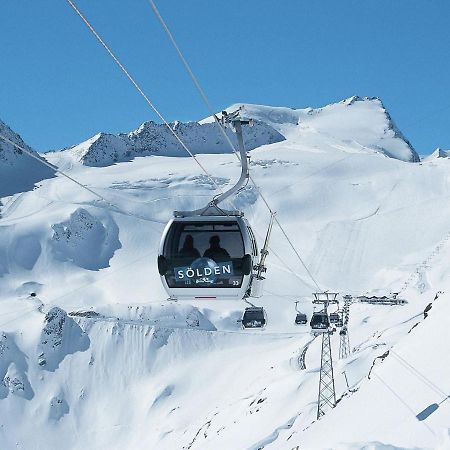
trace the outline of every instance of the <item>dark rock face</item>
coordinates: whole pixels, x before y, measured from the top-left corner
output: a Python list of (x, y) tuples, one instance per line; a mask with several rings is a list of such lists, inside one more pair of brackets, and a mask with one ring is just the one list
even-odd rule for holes
[[(119, 162), (128, 161), (136, 157), (152, 155), (189, 157), (189, 155), (166, 125), (150, 121), (144, 123), (136, 130), (128, 134), (115, 135), (102, 133), (87, 141), (88, 145), (80, 144), (82, 151), (77, 146), (73, 148), (73, 152), (84, 165), (103, 167)], [(169, 124), (191, 152), (195, 154), (206, 153), (230, 153), (232, 149), (218, 127), (216, 123), (178, 122)], [(260, 121), (255, 121), (254, 127), (244, 127), (244, 138), (247, 151), (263, 145), (283, 141), (285, 138), (271, 126)], [(237, 149), (237, 142), (235, 134), (230, 129), (226, 129), (227, 135)]]
[(16, 395), (29, 400), (34, 397), (34, 392), (27, 377), (28, 366), (25, 354), (16, 346), (13, 335), (2, 332), (0, 335), (0, 400), (12, 395)]
[(52, 398), (50, 402), (49, 409), (49, 419), (56, 421), (60, 420), (63, 416), (69, 413), (70, 409), (68, 403), (62, 395), (60, 395)]
[(119, 240), (119, 231), (117, 225), (110, 216), (104, 217), (103, 221), (89, 213), (85, 208), (79, 208), (70, 215), (69, 219), (63, 222), (53, 225), (53, 234), (51, 243), (56, 258), (61, 261), (70, 261), (80, 267), (90, 270), (98, 270), (109, 266), (109, 261), (113, 257), (116, 250), (121, 248), (121, 243)]
[(79, 351), (86, 351), (90, 345), (90, 340), (88, 336), (74, 320), (63, 310), (57, 307), (53, 307), (46, 315), (39, 345), (38, 346), (38, 364), (44, 369), (50, 371), (55, 371), (67, 355), (75, 353)]

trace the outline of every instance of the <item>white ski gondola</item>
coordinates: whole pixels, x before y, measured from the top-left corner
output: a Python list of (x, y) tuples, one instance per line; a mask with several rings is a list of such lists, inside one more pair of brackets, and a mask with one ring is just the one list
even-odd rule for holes
[(175, 211), (173, 219), (167, 224), (161, 240), (158, 258), (158, 268), (163, 285), (172, 300), (220, 299), (227, 300), (239, 300), (249, 296), (252, 286), (252, 281), (260, 275), (261, 269), (258, 263), (258, 247), (252, 230), (242, 211), (230, 211), (222, 209), (218, 204), (241, 190), (249, 180), (248, 158), (245, 151), (242, 134), (242, 124), (251, 124), (251, 120), (239, 119), (239, 110), (233, 113), (222, 113), (222, 124), (230, 124), (235, 129), (239, 146), (242, 170), (240, 177), (235, 186), (214, 198), (203, 208), (193, 211)]

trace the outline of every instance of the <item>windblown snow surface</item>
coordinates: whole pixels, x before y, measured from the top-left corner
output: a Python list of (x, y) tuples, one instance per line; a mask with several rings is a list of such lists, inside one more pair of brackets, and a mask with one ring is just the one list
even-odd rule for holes
[[(111, 204), (101, 201), (63, 177), (45, 178), (36, 189), (2, 197), (0, 228), (0, 450), (155, 449), (252, 450), (263, 449), (450, 449), (450, 400), (449, 303), (450, 160), (436, 157), (421, 163), (410, 143), (402, 136), (378, 99), (353, 98), (319, 109), (295, 109), (245, 105), (242, 113), (259, 121), (261, 132), (270, 128), (275, 139), (266, 142), (267, 134), (253, 136), (258, 144), (251, 152), (251, 173), (320, 286), (344, 294), (385, 293), (403, 288), (404, 306), (351, 305), (349, 331), (352, 356), (338, 360), (339, 334), (331, 336), (338, 405), (317, 422), (316, 417), (321, 338), (312, 340), (308, 326), (294, 326), (295, 303), (311, 317), (312, 295), (316, 288), (278, 228), (273, 229), (264, 297), (253, 302), (266, 308), (269, 320), (265, 331), (242, 331), (237, 321), (246, 305), (242, 302), (168, 303), (155, 264), (161, 233), (173, 210), (201, 207), (218, 191), (191, 158), (166, 156), (176, 149), (167, 145), (148, 156), (120, 153), (106, 141), (89, 165), (87, 155), (94, 140), (74, 149), (45, 155), (47, 159), (106, 198)], [(206, 144), (197, 149), (197, 157), (224, 190), (239, 176), (239, 163), (233, 154), (211, 151)], [(270, 216), (251, 184), (235, 199), (233, 207), (244, 209), (261, 245)], [(306, 370), (300, 370), (298, 358), (307, 344)], [(200, 125), (185, 128), (187, 140), (196, 141), (188, 129), (199, 130)], [(22, 178), (35, 174), (31, 168)]]

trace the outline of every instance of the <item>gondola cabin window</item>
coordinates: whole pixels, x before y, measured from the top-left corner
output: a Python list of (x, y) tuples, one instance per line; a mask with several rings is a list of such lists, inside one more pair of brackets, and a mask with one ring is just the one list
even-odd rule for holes
[(242, 284), (244, 274), (243, 273), (244, 244), (241, 231), (237, 222), (231, 221), (212, 221), (210, 222), (174, 222), (168, 233), (164, 249), (164, 255), (169, 264), (169, 269), (165, 275), (168, 286), (183, 288), (191, 287), (195, 288), (222, 287), (239, 288)]

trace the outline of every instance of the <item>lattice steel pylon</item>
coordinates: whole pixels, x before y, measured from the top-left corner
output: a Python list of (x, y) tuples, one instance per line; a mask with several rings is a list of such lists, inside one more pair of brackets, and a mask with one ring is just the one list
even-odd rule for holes
[(352, 298), (350, 295), (346, 295), (342, 298), (344, 298), (344, 305), (342, 313), (343, 315), (343, 326), (340, 332), (339, 359), (343, 359), (347, 357), (351, 354), (350, 348), (348, 328), (349, 312), (350, 306), (350, 302)]
[(320, 419), (330, 408), (334, 408), (336, 404), (336, 399), (334, 379), (332, 355), (331, 352), (331, 342), (330, 337), (333, 331), (330, 326), (327, 309), (330, 304), (338, 304), (337, 293), (325, 292), (317, 293), (313, 293), (314, 297), (313, 304), (322, 304), (324, 309), (323, 310), (327, 316), (327, 328), (320, 331), (322, 335), (322, 342), (321, 361), (319, 387), (317, 415), (317, 419)]
[(336, 404), (336, 399), (333, 368), (331, 349), (331, 345), (330, 338), (331, 332), (327, 332), (322, 334), (322, 342), (321, 365), (320, 371), (319, 392), (318, 400), (317, 419), (320, 419), (330, 408), (334, 408)]
[(344, 325), (339, 334), (340, 334), (339, 358), (339, 359), (343, 359), (347, 358), (350, 354), (350, 348), (348, 332), (347, 327)]

